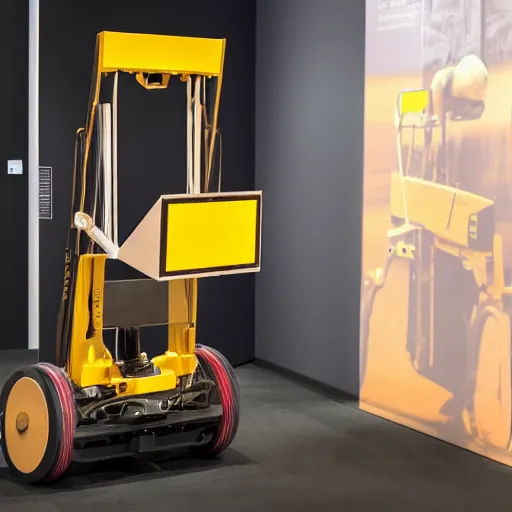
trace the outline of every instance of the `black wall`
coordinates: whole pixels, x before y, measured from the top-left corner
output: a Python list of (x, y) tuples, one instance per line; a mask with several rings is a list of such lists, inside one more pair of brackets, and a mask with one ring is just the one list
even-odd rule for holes
[(364, 0), (257, 0), (257, 71), (256, 186), (264, 191), (264, 218), (262, 253), (262, 272), (256, 279), (256, 353), (257, 357), (355, 395), (359, 388), (359, 319), (361, 240), (365, 11)]
[[(26, 349), (28, 345), (28, 184), (27, 176), (28, 168), (28, 0), (0, 0), (0, 58), (2, 73), (0, 84), (1, 113), (0, 118), (0, 197), (1, 219), (0, 284), (2, 296), (0, 311), (0, 323), (2, 327), (0, 339), (0, 349)], [(23, 175), (7, 175), (7, 161), (11, 159), (23, 160)]]
[[(223, 188), (227, 191), (254, 189), (255, 59), (255, 0), (234, 1), (230, 0), (184, 2), (176, 0), (117, 1), (113, 0), (90, 0), (83, 2), (64, 0), (41, 0), (40, 27), (40, 164), (54, 167), (54, 220), (41, 222), (40, 284), (41, 320), (40, 358), (47, 360), (54, 359), (55, 331), (63, 278), (63, 261), (72, 182), (73, 147), (75, 130), (84, 125), (90, 86), (96, 33), (106, 30), (223, 38), (227, 38), (225, 72), (219, 121), (223, 136)], [(169, 90), (147, 92), (132, 79), (124, 77), (120, 80), (119, 99), (119, 117), (120, 243), (162, 193), (183, 193), (185, 189), (186, 165), (185, 115), (186, 87), (175, 78)], [(254, 275), (202, 279), (200, 283), (198, 333), (199, 341), (219, 348), (235, 365), (254, 358)], [(158, 331), (143, 333), (143, 347), (152, 355), (165, 347), (167, 333)], [(137, 274), (116, 261), (107, 267), (107, 278), (126, 278)]]

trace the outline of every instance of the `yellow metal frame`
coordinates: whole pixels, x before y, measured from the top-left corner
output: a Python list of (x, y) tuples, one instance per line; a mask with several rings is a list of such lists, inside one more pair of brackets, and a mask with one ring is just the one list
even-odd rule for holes
[[(215, 135), (217, 131), (226, 41), (225, 39), (214, 39), (112, 32), (105, 32), (98, 33), (95, 56), (95, 72), (93, 78), (92, 99), (87, 118), (86, 138), (83, 168), (82, 190), (80, 210), (84, 211), (87, 166), (92, 140), (96, 108), (99, 101), (102, 77), (106, 73), (112, 72), (147, 73), (160, 73), (164, 75), (181, 75), (183, 79), (190, 75), (198, 75), (210, 78), (215, 76), (218, 80), (211, 134)], [(213, 137), (209, 147), (208, 164), (208, 172), (212, 165), (215, 137)]]
[[(196, 368), (195, 345), (195, 323), (197, 315), (197, 303), (186, 300), (186, 295), (197, 298), (197, 279), (190, 284), (182, 280), (173, 281), (169, 285), (169, 293), (172, 298), (169, 302), (169, 325), (168, 350), (163, 354), (153, 359), (153, 363), (160, 369), (161, 374), (142, 378), (123, 378), (110, 353), (103, 343), (103, 319), (105, 271), (105, 264), (108, 257), (102, 254), (81, 255), (79, 262), (73, 316), (73, 331), (67, 373), (74, 382), (81, 387), (97, 385), (114, 386), (119, 396), (142, 394), (176, 388), (179, 377), (192, 374)], [(87, 340), (87, 331), (89, 323), (88, 306), (89, 292), (93, 289), (93, 315), (94, 335)], [(191, 285), (191, 289), (185, 289)]]
[[(192, 374), (196, 368), (195, 343), (197, 311), (197, 279), (178, 279), (169, 282), (168, 349), (163, 355), (155, 357), (152, 361), (161, 374), (142, 378), (123, 378), (112, 356), (104, 344), (102, 329), (106, 254), (86, 254), (79, 257), (73, 315), (71, 342), (66, 369), (71, 380), (81, 387), (99, 385), (114, 386), (119, 396), (143, 394), (176, 388), (180, 378)], [(97, 37), (95, 64), (91, 100), (87, 118), (80, 209), (84, 211), (87, 166), (91, 145), (96, 107), (99, 101), (102, 77), (107, 73), (120, 71), (134, 74), (141, 84), (141, 73), (162, 73), (166, 85), (170, 75), (180, 75), (183, 80), (190, 75), (200, 75), (208, 78), (217, 77), (217, 88), (212, 125), (212, 138), (209, 148), (208, 173), (212, 164), (222, 81), (225, 47), (225, 39), (211, 39), (108, 32), (102, 32)], [(88, 339), (87, 332), (89, 321), (89, 293), (93, 290), (93, 314), (94, 335)]]
[(103, 73), (119, 71), (138, 73), (140, 72), (170, 74), (189, 74), (209, 76), (219, 76), (222, 72), (224, 54), (225, 40), (191, 37), (169, 36), (112, 32), (103, 32), (98, 35), (98, 72)]

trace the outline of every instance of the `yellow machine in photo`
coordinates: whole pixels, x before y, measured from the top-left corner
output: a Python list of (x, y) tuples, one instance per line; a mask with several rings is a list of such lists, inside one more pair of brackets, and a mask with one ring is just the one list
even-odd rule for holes
[[(184, 447), (204, 456), (216, 456), (228, 447), (236, 434), (239, 418), (239, 392), (236, 377), (228, 361), (214, 349), (196, 343), (198, 278), (260, 271), (261, 237), (261, 191), (221, 193), (220, 165), (216, 146), (219, 139), (218, 117), (226, 40), (109, 32), (98, 34), (89, 108), (85, 128), (77, 131), (70, 226), (65, 257), (64, 284), (58, 326), (56, 365), (44, 363), (15, 372), (5, 384), (0, 399), (3, 456), (14, 476), (29, 483), (53, 481), (63, 475), (73, 461), (90, 461)], [(118, 239), (118, 193), (117, 100), (120, 75), (131, 75), (145, 90), (166, 89), (171, 79), (183, 82), (187, 137), (187, 189), (181, 194), (163, 195), (147, 206), (147, 213), (122, 244)], [(141, 327), (168, 325), (167, 351), (150, 359), (141, 347), (139, 335)], [(109, 282), (105, 267), (108, 259), (122, 261), (148, 278)], [(108, 330), (115, 336), (115, 352), (109, 350), (103, 338)]]
[[(361, 402), (366, 410), (380, 409), (407, 420), (407, 424), (442, 425), (461, 430), (483, 447), (508, 449), (511, 441), (512, 418), (511, 373), (511, 295), (510, 276), (504, 267), (502, 240), (495, 227), (495, 204), (493, 200), (460, 188), (449, 172), (446, 155), (446, 118), (433, 115), (431, 89), (403, 91), (398, 97), (396, 111), (398, 171), (390, 176), (390, 228), (388, 232), (389, 249), (383, 265), (363, 279), (361, 323)], [(473, 108), (465, 123), (477, 120)]]

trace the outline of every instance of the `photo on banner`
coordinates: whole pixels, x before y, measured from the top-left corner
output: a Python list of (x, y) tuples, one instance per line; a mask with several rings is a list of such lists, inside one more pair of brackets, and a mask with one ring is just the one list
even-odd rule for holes
[(362, 281), (360, 345), (360, 408), (512, 466), (512, 377), (511, 356), (512, 291), (512, 0), (366, 0), (365, 134)]

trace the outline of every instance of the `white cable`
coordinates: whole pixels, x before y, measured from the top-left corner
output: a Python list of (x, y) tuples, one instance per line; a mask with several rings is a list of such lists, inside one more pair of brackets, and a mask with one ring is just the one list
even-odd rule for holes
[(105, 233), (108, 228), (108, 220), (107, 211), (105, 207), (105, 203), (107, 199), (107, 194), (105, 189), (107, 182), (107, 166), (105, 162), (105, 156), (107, 149), (105, 143), (105, 135), (106, 125), (105, 116), (106, 112), (105, 110), (105, 106), (103, 103), (100, 105), (101, 113), (101, 133), (99, 134), (101, 137), (101, 158), (103, 171), (102, 175), (103, 183), (103, 201), (101, 215), (102, 224), (101, 227)]
[(102, 175), (102, 184), (103, 198), (102, 196), (103, 203), (101, 206), (101, 227), (105, 232), (106, 228), (106, 223), (107, 221), (105, 207), (105, 187), (106, 179), (105, 174), (106, 170), (105, 165), (105, 122), (104, 118), (105, 114), (103, 104), (99, 104), (98, 108), (100, 117), (100, 130), (98, 134), (98, 138), (100, 138), (101, 157)]
[(187, 78), (187, 193), (191, 193), (193, 186), (193, 146), (192, 148), (193, 140), (193, 128), (192, 105), (192, 80), (189, 75)]
[[(114, 76), (112, 107), (113, 112), (112, 113), (112, 163), (113, 167), (112, 171), (113, 177), (113, 229), (113, 241), (116, 246), (118, 246), (118, 155), (117, 151), (118, 147), (118, 81), (119, 76), (117, 71)], [(115, 332), (115, 356), (117, 362), (118, 360), (118, 351), (119, 329), (117, 326)]]
[(193, 194), (200, 194), (201, 172), (201, 137), (202, 133), (201, 131), (202, 119), (201, 96), (201, 77), (196, 77), (194, 99), (194, 163)]
[(84, 231), (93, 241), (101, 247), (110, 258), (114, 259), (118, 258), (119, 249), (101, 229), (95, 225), (93, 219), (83, 212), (76, 212), (74, 218), (74, 223), (77, 229)]
[(105, 159), (108, 163), (107, 174), (108, 182), (108, 190), (106, 195), (108, 198), (107, 208), (109, 221), (108, 226), (109, 230), (108, 237), (112, 241), (112, 228), (113, 224), (112, 211), (112, 106), (108, 102), (105, 106), (106, 110), (106, 114), (105, 118), (107, 123), (107, 129), (105, 134), (107, 154)]
[(117, 141), (117, 137), (118, 119), (117, 115), (118, 111), (118, 72), (116, 72), (114, 76), (113, 105), (112, 103), (112, 174), (113, 182), (112, 203), (113, 223), (113, 240), (114, 244), (118, 245), (118, 164)]
[(210, 171), (208, 167), (208, 147), (208, 126), (207, 97), (207, 77), (203, 75), (201, 84), (202, 86), (202, 103), (201, 107), (202, 115), (202, 120), (204, 123), (204, 129), (203, 138), (204, 142), (203, 153), (205, 161), (204, 166), (204, 177), (206, 188), (207, 190), (207, 181), (209, 177)]
[(103, 129), (102, 131), (103, 123), (102, 117), (103, 112), (100, 104), (97, 109), (97, 124), (98, 130), (97, 139), (96, 157), (95, 161), (96, 171), (96, 178), (94, 198), (93, 211), (92, 218), (96, 220), (97, 205), (99, 192), (100, 182), (102, 174), (102, 153), (103, 149), (102, 146), (103, 142), (102, 137)]
[(107, 126), (107, 113), (104, 103), (101, 106), (103, 112), (102, 119), (102, 134), (101, 132), (102, 142), (103, 174), (103, 229), (104, 233), (108, 233), (109, 229), (109, 219), (107, 206), (108, 198), (107, 188), (108, 186), (108, 173), (107, 152), (107, 140), (106, 136)]
[(103, 105), (104, 111), (104, 132), (103, 136), (104, 152), (104, 212), (105, 219), (104, 230), (104, 235), (112, 241), (112, 177), (111, 134), (111, 123), (112, 119), (111, 114), (111, 105), (107, 103)]

